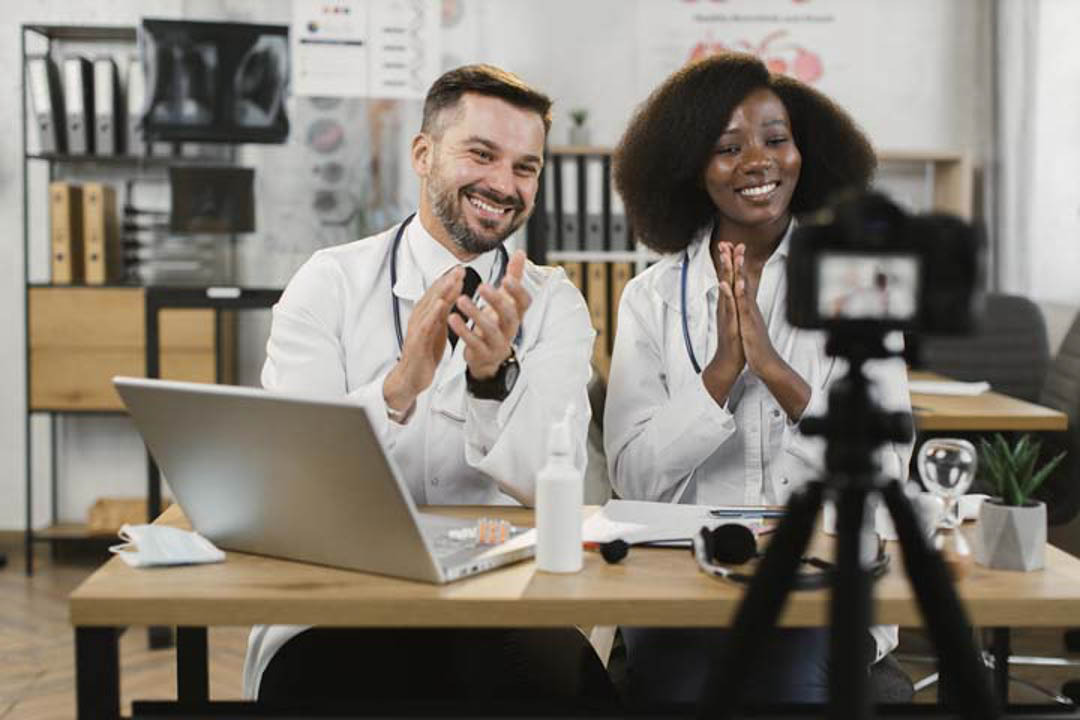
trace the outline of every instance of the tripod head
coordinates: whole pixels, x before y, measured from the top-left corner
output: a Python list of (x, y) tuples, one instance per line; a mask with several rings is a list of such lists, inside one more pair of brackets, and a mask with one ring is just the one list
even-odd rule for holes
[(881, 410), (870, 395), (871, 382), (863, 370), (866, 360), (890, 358), (899, 354), (886, 348), (883, 334), (848, 330), (834, 330), (829, 336), (826, 347), (827, 355), (845, 358), (849, 366), (848, 373), (830, 386), (828, 412), (824, 417), (805, 417), (800, 424), (800, 431), (805, 435), (825, 437), (826, 441), (826, 478), (842, 487), (855, 482), (872, 480), (880, 469), (874, 457), (874, 451), (884, 442), (907, 442), (912, 438), (913, 426), (910, 414), (903, 412), (888, 412)]

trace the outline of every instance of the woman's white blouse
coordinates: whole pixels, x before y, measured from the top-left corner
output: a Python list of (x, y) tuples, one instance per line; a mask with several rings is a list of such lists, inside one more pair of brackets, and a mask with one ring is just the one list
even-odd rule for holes
[[(682, 253), (665, 257), (629, 282), (621, 298), (604, 417), (605, 448), (612, 485), (623, 499), (705, 504), (785, 504), (793, 488), (821, 475), (824, 468), (824, 441), (802, 435), (761, 380), (744, 368), (723, 406), (716, 403), (693, 368), (684, 339), (681, 296)], [(792, 327), (786, 320), (787, 285), (785, 269), (793, 224), (762, 270), (757, 300), (775, 350), (811, 386), (811, 399), (802, 416), (824, 415), (829, 385), (847, 373), (847, 362), (825, 355), (825, 333)], [(707, 365), (717, 346), (716, 309), (720, 285), (708, 249), (709, 228), (688, 247), (686, 328), (699, 366)], [(866, 374), (872, 379), (877, 401), (888, 410), (911, 412), (905, 363), (899, 358), (866, 362)], [(877, 454), (883, 474), (905, 480), (913, 444), (888, 443)], [(878, 660), (897, 646), (896, 626), (875, 626), (871, 628)], [(898, 333), (886, 339), (893, 349), (902, 350), (903, 339)]]
[[(622, 498), (704, 504), (783, 504), (793, 488), (822, 473), (824, 441), (802, 435), (764, 383), (745, 368), (733, 386), (725, 405), (716, 404), (694, 369), (684, 339), (680, 291), (682, 253), (666, 257), (634, 278), (627, 286), (621, 298), (604, 418), (605, 446), (612, 484)], [(829, 384), (846, 373), (846, 361), (825, 355), (825, 333), (792, 327), (786, 319), (787, 286), (785, 266), (791, 235), (790, 229), (762, 270), (757, 300), (773, 345), (782, 357), (811, 386), (811, 398), (803, 416), (825, 414)], [(686, 317), (690, 341), (700, 367), (706, 366), (717, 346), (716, 312), (719, 284), (705, 239), (708, 231), (689, 247)], [(866, 371), (873, 381), (878, 402), (887, 409), (911, 412), (906, 370), (902, 358), (867, 362)], [(878, 453), (884, 474), (905, 479), (912, 446), (888, 444)], [(890, 343), (903, 342), (898, 334)]]

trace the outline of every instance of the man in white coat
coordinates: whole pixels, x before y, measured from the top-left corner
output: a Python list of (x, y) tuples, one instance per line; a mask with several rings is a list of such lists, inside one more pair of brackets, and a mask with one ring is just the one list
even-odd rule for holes
[[(533, 504), (535, 475), (544, 462), (546, 429), (573, 406), (577, 467), (583, 471), (589, 410), (586, 392), (594, 334), (583, 298), (561, 270), (531, 265), (520, 250), (509, 255), (502, 244), (533, 212), (550, 121), (550, 100), (511, 74), (492, 66), (474, 65), (451, 70), (436, 81), (425, 99), (422, 127), (411, 144), (411, 162), (420, 182), (419, 212), (387, 231), (355, 242), (318, 251), (297, 271), (275, 309), (262, 380), (267, 389), (353, 399), (367, 408), (376, 431), (418, 504)], [(551, 636), (539, 631), (355, 631), (278, 626), (252, 629), (245, 666), (245, 695), (265, 701), (302, 702), (305, 696), (332, 699), (415, 697), (418, 684), (435, 697), (464, 693), (472, 698), (522, 692), (520, 676), (492, 675), (491, 667), (524, 668), (521, 661), (550, 653)], [(398, 666), (410, 668), (404, 686), (394, 687)], [(446, 689), (432, 689), (429, 673), (437, 673)]]

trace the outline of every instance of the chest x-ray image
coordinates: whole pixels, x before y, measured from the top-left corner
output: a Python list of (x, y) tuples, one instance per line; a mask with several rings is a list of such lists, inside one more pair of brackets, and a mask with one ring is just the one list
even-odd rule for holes
[(284, 101), (289, 72), (288, 28), (284, 26), (161, 20), (143, 20), (140, 36), (140, 50), (146, 75), (146, 87), (150, 89), (144, 111), (144, 123), (147, 140), (167, 141), (281, 143), (287, 139), (289, 127)]

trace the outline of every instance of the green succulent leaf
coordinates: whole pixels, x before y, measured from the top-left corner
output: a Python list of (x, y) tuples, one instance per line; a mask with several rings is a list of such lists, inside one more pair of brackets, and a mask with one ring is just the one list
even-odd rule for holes
[(994, 444), (995, 450), (999, 453), (1002, 458), (1006, 458), (1011, 457), (1011, 451), (1005, 439), (1000, 433), (996, 433), (994, 439)]
[(1040, 468), (1038, 462), (1042, 444), (1026, 433), (1011, 446), (999, 432), (989, 441), (983, 437), (979, 439), (980, 463), (987, 479), (1006, 505), (1023, 506), (1064, 459), (1064, 452)]
[(1039, 448), (1037, 444), (1026, 443), (1023, 448), (1022, 452), (1018, 453), (1015, 477), (1019, 490), (1023, 496), (1027, 494), (1023, 491), (1029, 484), (1034, 472), (1035, 464), (1037, 460)]
[(984, 438), (979, 439), (983, 464), (986, 469), (990, 481), (996, 493), (1001, 497), (1005, 496), (1004, 478), (1008, 474), (1004, 458), (997, 443), (992, 443)]
[(1067, 454), (1063, 451), (1054, 458), (1034, 474), (1024, 492), (1026, 497), (1030, 497), (1043, 483), (1046, 479), (1061, 462)]
[(1015, 474), (1007, 474), (1005, 477), (1005, 491), (1003, 498), (1008, 505), (1016, 506), (1021, 505), (1023, 501), (1021, 495), (1020, 490)]

